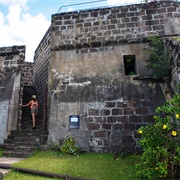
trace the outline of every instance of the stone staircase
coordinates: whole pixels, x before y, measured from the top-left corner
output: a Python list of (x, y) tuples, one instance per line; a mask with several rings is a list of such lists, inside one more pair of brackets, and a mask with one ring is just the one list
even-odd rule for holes
[[(38, 114), (36, 120), (36, 129), (32, 129), (32, 121), (31, 117), (30, 108), (29, 107), (25, 107), (23, 108), (22, 117), (22, 121), (21, 125), (22, 129), (18, 131), (12, 131), (8, 138), (4, 140), (4, 143), (2, 147), (3, 147), (4, 151), (3, 155), (9, 157), (20, 157), (22, 158), (31, 156), (36, 149), (39, 149), (46, 144), (47, 140), (48, 132), (43, 131), (43, 119), (41, 111)], [(35, 94), (35, 90), (31, 87), (25, 87), (24, 89), (23, 104), (27, 104), (31, 99), (31, 95)]]
[(3, 148), (4, 150), (3, 156), (10, 157), (20, 157), (22, 158), (31, 156), (35, 150), (39, 149), (44, 145), (46, 144), (47, 138), (48, 133), (38, 129), (33, 130), (31, 129), (24, 129), (19, 132), (17, 131), (11, 132), (11, 133), (6, 140), (4, 140)]

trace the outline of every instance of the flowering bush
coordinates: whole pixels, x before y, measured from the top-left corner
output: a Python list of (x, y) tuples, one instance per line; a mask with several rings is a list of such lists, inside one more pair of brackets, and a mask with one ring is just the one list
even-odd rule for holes
[(67, 136), (63, 142), (63, 143), (60, 147), (61, 152), (64, 154), (73, 155), (77, 155), (80, 148), (79, 147), (75, 145), (75, 139), (71, 136)]
[(143, 160), (140, 163), (136, 164), (137, 171), (137, 175), (142, 178), (151, 179), (163, 178), (174, 179), (180, 176), (180, 118), (180, 95), (174, 95), (173, 99), (166, 103), (161, 107), (156, 108), (156, 114), (154, 117), (154, 123), (140, 128), (138, 131), (139, 134), (141, 134), (141, 138), (138, 143), (142, 146), (143, 152), (141, 160)]

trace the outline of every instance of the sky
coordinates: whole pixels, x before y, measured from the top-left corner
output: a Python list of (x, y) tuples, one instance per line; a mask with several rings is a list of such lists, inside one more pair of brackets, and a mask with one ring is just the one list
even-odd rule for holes
[(51, 15), (53, 14), (75, 10), (88, 9), (99, 7), (119, 5), (125, 4), (138, 3), (143, 0), (101, 0), (101, 2), (97, 2), (98, 0), (0, 0), (0, 47), (6, 47), (16, 45), (26, 45), (26, 57), (25, 61), (30, 62), (34, 62), (34, 53), (36, 49), (47, 30), (51, 23)]

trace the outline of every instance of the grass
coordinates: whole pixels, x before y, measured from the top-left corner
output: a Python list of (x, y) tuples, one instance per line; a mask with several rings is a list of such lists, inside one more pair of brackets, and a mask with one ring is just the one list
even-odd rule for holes
[(3, 151), (0, 147), (0, 157), (4, 156), (3, 155)]
[[(140, 160), (140, 156), (133, 155), (125, 157), (124, 159), (119, 158), (113, 161), (112, 154), (95, 154), (97, 153), (84, 154), (77, 157), (75, 156), (62, 156), (56, 152), (37, 152), (36, 154), (13, 165), (13, 166), (18, 167), (31, 169), (36, 170), (61, 174), (67, 174), (71, 176), (87, 178), (98, 180), (120, 180), (118, 179), (125, 180), (138, 180), (140, 179), (136, 176), (136, 172), (134, 167), (135, 163)], [(27, 180), (35, 179), (39, 180), (44, 179), (49, 179), (42, 177), (35, 177), (30, 175), (12, 172), (4, 177), (4, 180), (20, 179)]]

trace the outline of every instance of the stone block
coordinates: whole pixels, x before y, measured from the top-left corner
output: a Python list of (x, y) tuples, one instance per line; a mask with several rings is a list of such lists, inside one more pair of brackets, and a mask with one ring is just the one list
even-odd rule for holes
[(125, 123), (124, 126), (124, 130), (131, 130), (131, 131), (135, 130), (135, 124), (131, 124)]
[(130, 18), (126, 18), (128, 17), (122, 19), (122, 23), (125, 23), (130, 22)]
[(133, 22), (128, 22), (130, 23), (126, 23), (126, 25), (128, 28), (133, 27), (135, 27), (135, 23)]
[(106, 102), (105, 106), (108, 107), (116, 107), (116, 103), (114, 102)]
[(124, 115), (133, 115), (134, 113), (134, 108), (124, 108), (123, 111), (124, 111)]
[(116, 118), (117, 123), (118, 122), (122, 122), (122, 123), (130, 121), (128, 120), (128, 116), (119, 116), (117, 117)]
[(176, 7), (167, 7), (167, 12), (175, 12), (176, 11)]
[(101, 123), (106, 122), (106, 117), (101, 117), (103, 116), (99, 117), (96, 117), (95, 115), (94, 120), (96, 123)]
[(99, 130), (100, 129), (100, 125), (95, 123), (87, 123), (87, 126), (88, 130)]
[(126, 7), (123, 7), (119, 10), (123, 13), (125, 13), (129, 11), (130, 10)]
[(115, 13), (119, 13), (119, 8), (114, 8), (110, 10), (112, 11), (111, 12), (114, 14)]
[(129, 101), (128, 102), (128, 106), (131, 107), (137, 107), (138, 105), (137, 101), (131, 100)]
[(91, 14), (90, 12), (90, 17), (98, 17), (98, 12), (92, 12)]
[(126, 15), (128, 17), (134, 17), (134, 12), (127, 12)]
[(89, 116), (99, 116), (99, 110), (97, 109), (89, 109)]
[(129, 116), (129, 122), (136, 122), (134, 123), (138, 122), (142, 122), (142, 117), (140, 116)]
[(5, 57), (5, 61), (8, 60), (12, 60), (14, 56), (12, 55), (7, 56)]
[(148, 20), (152, 20), (153, 19), (152, 15), (144, 15), (146, 16), (142, 16), (142, 19), (143, 21)]
[(95, 131), (94, 133), (94, 137), (97, 138), (103, 138), (107, 137), (107, 135), (106, 131)]
[(123, 130), (123, 124), (113, 124), (112, 127), (113, 130)]
[(112, 109), (112, 115), (122, 115), (122, 109)]
[(148, 112), (146, 108), (136, 108), (135, 111), (136, 114), (148, 114)]
[[(82, 13), (80, 16), (80, 18), (88, 18), (89, 17), (89, 13)], [(78, 17), (73, 17), (76, 18)]]
[(70, 15), (66, 14), (63, 16), (64, 20), (68, 20), (71, 19), (72, 16), (69, 14)]
[(84, 23), (84, 27), (87, 27), (85, 28), (90, 27), (92, 26), (91, 22), (86, 22), (88, 23)]
[(150, 21), (145, 21), (145, 25), (148, 26), (155, 25), (159, 24), (159, 20), (148, 20)]
[(141, 16), (145, 15), (145, 11), (138, 11), (140, 12), (135, 12), (135, 16)]
[(110, 13), (110, 10), (108, 9), (103, 9), (105, 10), (101, 10), (99, 13), (99, 15), (105, 15)]
[(92, 117), (87, 117), (87, 122), (94, 122), (94, 118)]
[(116, 28), (114, 24), (110, 24), (112, 25), (108, 25), (107, 28), (109, 30), (115, 29)]
[(116, 123), (118, 118), (115, 116), (111, 116), (107, 117), (107, 123)]
[(111, 130), (111, 124), (102, 124), (102, 129), (107, 129)]
[(126, 17), (126, 13), (119, 13), (118, 15), (117, 13), (117, 18), (125, 18)]
[(105, 116), (109, 116), (110, 114), (110, 110), (101, 110), (100, 113), (100, 115)]
[(116, 13), (113, 13), (111, 14), (106, 18), (109, 19), (116, 19)]
[(127, 107), (127, 103), (123, 102), (117, 102), (117, 107), (123, 107), (121, 108), (126, 107)]
[(118, 20), (117, 19), (113, 19), (109, 22), (111, 22), (111, 24), (117, 24)]
[(157, 14), (157, 13), (156, 9), (147, 9), (146, 12), (147, 15), (152, 14)]
[(88, 49), (81, 49), (80, 51), (82, 54), (87, 53), (88, 53)]
[(164, 28), (164, 26), (162, 25), (156, 25), (151, 28), (155, 31), (158, 30), (163, 30)]
[(99, 49), (94, 48), (90, 49), (91, 54), (93, 52), (98, 52), (98, 50)]
[(130, 20), (131, 18), (131, 22), (139, 21), (139, 18), (137, 17), (131, 17)]

